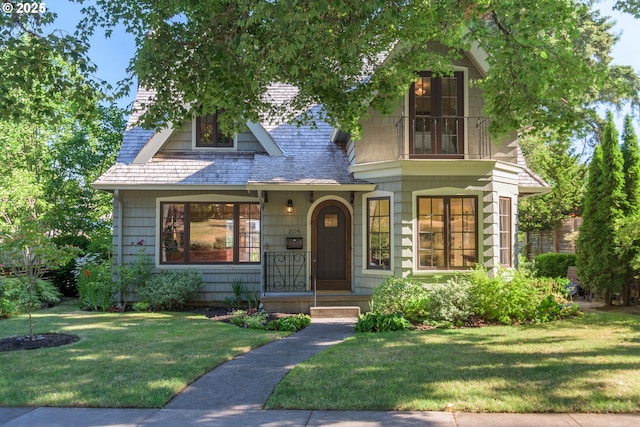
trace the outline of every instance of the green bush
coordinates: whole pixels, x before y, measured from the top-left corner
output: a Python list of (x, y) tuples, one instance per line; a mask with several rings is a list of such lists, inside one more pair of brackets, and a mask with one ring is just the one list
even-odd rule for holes
[(429, 302), (429, 295), (427, 290), (422, 284), (407, 278), (401, 278), (389, 277), (381, 285), (374, 290), (371, 305), (372, 311), (377, 313), (386, 314), (402, 313), (404, 318), (412, 323), (421, 323), (427, 319)]
[(391, 313), (369, 312), (363, 315), (360, 315), (355, 327), (355, 332), (383, 332), (409, 330), (411, 323), (399, 313)]
[(137, 289), (138, 295), (143, 302), (148, 302), (153, 309), (160, 310), (174, 310), (182, 308), (187, 301), (194, 296), (203, 284), (200, 273), (189, 271), (172, 271), (152, 274), (145, 284)]
[(242, 327), (253, 329), (264, 329), (266, 328), (268, 313), (262, 311), (258, 311), (254, 309), (247, 310), (236, 310), (232, 312), (232, 316), (229, 322), (237, 326)]
[(82, 257), (76, 259), (76, 268), (74, 271), (78, 288), (78, 294), (82, 309), (96, 311), (100, 310), (105, 311), (115, 304), (115, 295), (118, 291), (117, 284), (113, 282), (112, 277), (111, 267), (108, 261), (101, 258), (100, 254), (89, 253)]
[(554, 253), (545, 253), (536, 256), (534, 259), (534, 264), (536, 268), (538, 277), (547, 277), (554, 278), (567, 276), (567, 271), (569, 266), (576, 266), (576, 254)]
[[(0, 312), (6, 311), (8, 315), (14, 315), (28, 311), (29, 303), (29, 298), (28, 289), (20, 279), (12, 277), (2, 279), (0, 298), (6, 301), (3, 305), (4, 309), (0, 308)], [(60, 302), (61, 295), (57, 288), (47, 280), (38, 279), (32, 297), (31, 309), (40, 309), (42, 305), (53, 305)]]
[(14, 301), (12, 301), (6, 296), (5, 289), (5, 281), (0, 272), (0, 319), (14, 316), (18, 314), (18, 309)]
[(494, 277), (490, 277), (484, 269), (478, 268), (469, 275), (470, 288), (475, 302), (474, 312), (486, 320), (491, 321), (497, 321), (504, 324), (529, 321), (540, 322), (552, 320), (559, 317), (577, 313), (577, 307), (567, 310), (562, 310), (568, 305), (564, 291), (565, 281), (546, 278), (539, 278), (531, 277), (526, 271), (510, 270), (502, 270)]
[[(47, 275), (48, 279), (52, 282), (65, 297), (78, 297), (78, 289), (74, 270), (76, 267), (74, 258), (63, 265), (50, 269)], [(76, 235), (64, 235), (52, 238), (56, 245), (60, 247), (67, 245), (79, 248), (81, 254), (85, 254), (89, 245), (90, 241), (86, 236)]]
[(428, 323), (438, 326), (450, 325), (461, 326), (467, 322), (474, 315), (475, 301), (474, 295), (471, 291), (471, 284), (466, 277), (461, 276), (449, 280), (445, 283), (434, 284), (429, 293), (428, 318)]
[(303, 329), (308, 326), (311, 322), (310, 316), (303, 314), (297, 314), (299, 315), (290, 316), (270, 321), (267, 325), (267, 329), (272, 330), (276, 330), (294, 332)]

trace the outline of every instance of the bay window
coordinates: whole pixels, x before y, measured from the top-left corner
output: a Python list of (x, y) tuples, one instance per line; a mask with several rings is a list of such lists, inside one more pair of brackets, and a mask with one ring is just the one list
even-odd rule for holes
[(418, 269), (426, 270), (433, 269), (467, 269), (472, 267), (478, 262), (477, 237), (477, 198), (472, 196), (441, 196), (431, 197), (421, 196), (417, 198), (418, 234)]

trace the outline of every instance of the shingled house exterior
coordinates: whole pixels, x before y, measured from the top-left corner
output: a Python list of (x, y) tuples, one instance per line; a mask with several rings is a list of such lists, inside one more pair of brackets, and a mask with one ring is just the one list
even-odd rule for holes
[[(480, 90), (469, 86), (469, 80), (481, 78), (487, 70), (481, 50), (470, 52), (455, 64), (455, 73), (449, 77), (433, 77), (427, 70), (419, 76), (391, 116), (372, 112), (362, 123), (362, 139), (356, 140), (320, 121), (314, 129), (280, 122), (248, 123), (245, 131), (230, 138), (217, 131), (216, 114), (198, 118), (179, 129), (170, 128), (157, 132), (133, 127), (141, 106), (154, 95), (140, 89), (116, 164), (94, 183), (95, 188), (114, 193), (114, 243), (117, 263), (132, 262), (142, 241), (157, 270), (191, 269), (202, 272), (206, 284), (198, 295), (198, 302), (215, 303), (233, 296), (232, 283), (240, 281), (247, 289), (259, 292), (266, 311), (308, 312), (312, 305), (357, 305), (366, 311), (374, 288), (390, 276), (415, 278), (428, 283), (435, 275), (446, 276), (471, 268), (478, 263), (490, 268), (514, 265), (518, 198), (547, 191), (547, 185), (526, 167), (518, 147), (516, 133), (496, 143), (488, 135), (489, 119), (482, 116), (483, 100)], [(274, 100), (284, 100), (296, 93), (294, 87), (274, 84), (268, 94)]]

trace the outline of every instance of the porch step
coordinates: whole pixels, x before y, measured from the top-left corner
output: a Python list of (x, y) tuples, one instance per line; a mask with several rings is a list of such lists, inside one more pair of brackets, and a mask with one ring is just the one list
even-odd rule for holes
[(357, 318), (360, 314), (360, 306), (324, 306), (322, 307), (310, 307), (310, 314), (312, 318)]

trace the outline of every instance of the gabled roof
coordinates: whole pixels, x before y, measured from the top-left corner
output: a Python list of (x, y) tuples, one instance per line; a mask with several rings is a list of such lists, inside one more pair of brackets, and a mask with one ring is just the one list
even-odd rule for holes
[[(109, 190), (118, 188), (141, 189), (160, 188), (164, 189), (177, 188), (263, 188), (267, 186), (291, 186), (299, 190), (301, 186), (326, 187), (343, 186), (345, 190), (371, 190), (375, 185), (354, 178), (348, 170), (349, 163), (344, 147), (330, 141), (332, 127), (318, 119), (314, 128), (283, 123), (276, 118), (260, 123), (247, 123), (248, 128), (262, 145), (267, 153), (206, 151), (163, 152), (162, 147), (169, 139), (174, 130), (170, 127), (157, 132), (133, 126), (143, 109), (143, 105), (153, 98), (153, 92), (139, 90), (116, 164), (107, 171), (93, 183), (95, 188)], [(296, 89), (288, 85), (273, 85), (267, 95), (284, 103), (294, 96)]]

